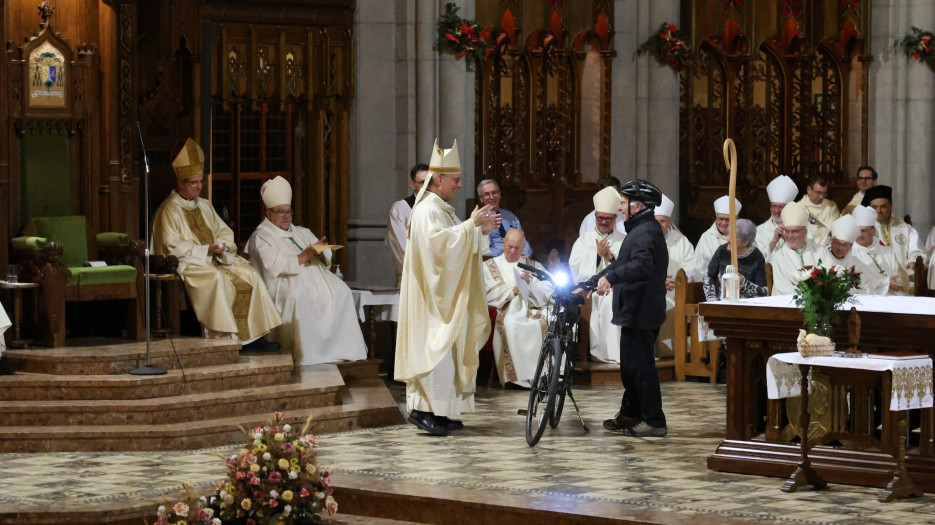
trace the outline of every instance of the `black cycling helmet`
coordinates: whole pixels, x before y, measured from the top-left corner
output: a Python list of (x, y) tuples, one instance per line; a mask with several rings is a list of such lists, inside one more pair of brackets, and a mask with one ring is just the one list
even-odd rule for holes
[(620, 188), (621, 195), (625, 195), (631, 200), (643, 203), (647, 207), (655, 207), (661, 205), (662, 199), (662, 194), (661, 190), (651, 183), (645, 180), (640, 179), (636, 179), (628, 182)]

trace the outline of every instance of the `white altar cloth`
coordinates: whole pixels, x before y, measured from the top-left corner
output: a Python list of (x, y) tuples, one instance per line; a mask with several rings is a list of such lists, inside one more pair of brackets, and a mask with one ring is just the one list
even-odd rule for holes
[(895, 411), (933, 407), (933, 362), (931, 358), (907, 359), (899, 360), (870, 358), (866, 357), (855, 358), (832, 356), (803, 357), (798, 351), (772, 355), (767, 362), (767, 393), (769, 399), (780, 399), (788, 397), (797, 397), (801, 395), (801, 375), (799, 365), (844, 369), (856, 369), (885, 372), (890, 371), (892, 375), (890, 410)]
[(399, 288), (374, 285), (361, 284), (353, 282), (346, 282), (351, 289), (360, 322), (367, 322), (367, 306), (371, 307), (371, 319), (375, 321), (387, 321), (398, 322)]
[[(858, 295), (855, 303), (846, 303), (838, 309), (848, 312), (853, 305), (860, 312), (872, 312), (906, 314), (916, 314), (935, 315), (935, 297), (898, 296)], [(742, 299), (728, 303), (731, 304), (781, 308), (783, 307), (796, 308), (792, 295), (773, 296)]]

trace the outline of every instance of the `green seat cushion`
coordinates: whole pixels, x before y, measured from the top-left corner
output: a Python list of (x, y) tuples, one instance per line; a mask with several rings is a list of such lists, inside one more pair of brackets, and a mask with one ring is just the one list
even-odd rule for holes
[(137, 272), (135, 267), (124, 265), (113, 265), (115, 266), (95, 267), (69, 267), (71, 274), (67, 281), (66, 285), (71, 286), (76, 285), (80, 286), (93, 285), (116, 284), (132, 283), (136, 281)]
[(41, 237), (17, 237), (12, 240), (12, 246), (14, 251), (40, 251), (48, 245), (48, 239)]
[(86, 220), (84, 216), (62, 216), (60, 217), (37, 217), (33, 219), (36, 235), (58, 243), (63, 249), (62, 261), (68, 268), (81, 267), (88, 259), (86, 228)]
[(118, 232), (104, 232), (96, 235), (96, 240), (98, 248), (103, 247), (121, 247), (129, 245), (129, 237), (127, 234)]

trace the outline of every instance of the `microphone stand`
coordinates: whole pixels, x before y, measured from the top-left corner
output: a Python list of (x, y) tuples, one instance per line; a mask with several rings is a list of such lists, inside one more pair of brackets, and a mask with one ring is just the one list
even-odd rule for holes
[(144, 168), (144, 213), (145, 217), (144, 226), (145, 237), (144, 262), (145, 269), (144, 273), (145, 289), (144, 293), (145, 301), (146, 355), (143, 366), (131, 371), (131, 375), (166, 375), (166, 370), (153, 366), (150, 358), (151, 344), (150, 294), (150, 257), (149, 208), (149, 182), (150, 168), (139, 121), (137, 121), (138, 133), (140, 137)]

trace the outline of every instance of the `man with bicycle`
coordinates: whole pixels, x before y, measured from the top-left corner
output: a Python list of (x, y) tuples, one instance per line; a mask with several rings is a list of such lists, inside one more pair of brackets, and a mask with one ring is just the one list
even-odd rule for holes
[(653, 350), (660, 327), (665, 320), (665, 301), (668, 252), (664, 235), (653, 210), (662, 203), (662, 193), (654, 184), (636, 178), (621, 187), (621, 211), (624, 215), (627, 234), (616, 258), (600, 275), (595, 289), (600, 296), (613, 292), (613, 323), (621, 326), (620, 349), (620, 366), (621, 378), (625, 391), (622, 397), (620, 412), (603, 423), (605, 429), (636, 437), (661, 437), (666, 435), (667, 429)]

